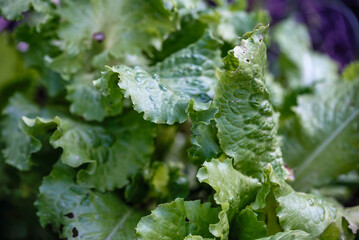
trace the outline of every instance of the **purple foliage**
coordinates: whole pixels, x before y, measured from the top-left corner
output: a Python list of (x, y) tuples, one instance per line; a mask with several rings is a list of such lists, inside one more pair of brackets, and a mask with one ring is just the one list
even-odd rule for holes
[(355, 32), (359, 30), (358, 21), (348, 8), (340, 2), (336, 1), (328, 1), (318, 0), (314, 1), (310, 0), (300, 0), (298, 6), (298, 10), (296, 16), (299, 21), (305, 23), (308, 27), (312, 42), (314, 48), (329, 55), (343, 67), (355, 58), (355, 46), (357, 37)]
[[(249, 7), (252, 8), (256, 6), (267, 9), (272, 18), (272, 24), (275, 24), (290, 15), (294, 15), (298, 21), (304, 23), (307, 27), (309, 31), (314, 49), (327, 54), (339, 63), (342, 68), (358, 56), (359, 34), (359, 27), (358, 20), (353, 13), (354, 12), (358, 11), (358, 9), (351, 9), (345, 5), (342, 1), (338, 0), (261, 0), (249, 0)], [(353, 8), (357, 5), (349, 5)]]
[(4, 19), (0, 17), (0, 32), (1, 32), (7, 28), (10, 24), (10, 21)]

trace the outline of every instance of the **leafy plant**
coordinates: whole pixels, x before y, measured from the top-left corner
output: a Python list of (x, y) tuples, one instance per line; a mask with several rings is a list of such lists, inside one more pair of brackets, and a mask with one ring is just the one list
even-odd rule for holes
[[(330, 58), (312, 51), (306, 28), (290, 18), (273, 27), (273, 34), (269, 33), (268, 16), (263, 10), (245, 13), (246, 1), (215, 1), (210, 5), (206, 1), (166, 0), (17, 1), (0, 0), (0, 12), (4, 18), (18, 21), (15, 30), (0, 34), (1, 64), (0, 89), (1, 113), (0, 198), (6, 223), (0, 225), (1, 239), (132, 239), (160, 240), (241, 239), (356, 239), (359, 227), (359, 207), (354, 195), (359, 188), (359, 86), (358, 63), (352, 63), (340, 76), (336, 64)], [(267, 48), (270, 39), (280, 48), (280, 54), (274, 64), (278, 72), (269, 72), (267, 66)]]

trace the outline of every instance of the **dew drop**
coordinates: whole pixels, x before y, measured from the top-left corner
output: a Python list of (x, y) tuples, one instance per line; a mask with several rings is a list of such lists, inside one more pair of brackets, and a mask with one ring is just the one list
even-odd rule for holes
[(270, 104), (268, 100), (265, 100), (260, 104), (259, 111), (262, 115), (264, 115), (268, 116), (272, 114), (272, 109)]
[(157, 83), (159, 80), (159, 76), (156, 74), (155, 75), (154, 73), (153, 78)]
[(163, 91), (166, 92), (168, 89), (166, 87), (161, 84), (159, 84), (159, 88)]
[(204, 102), (205, 103), (210, 101), (211, 99), (207, 94), (203, 93), (201, 93), (196, 100), (201, 101), (199, 102)]
[(250, 94), (249, 101), (249, 105), (255, 110), (257, 110), (260, 106), (261, 102), (261, 98), (260, 95), (256, 94), (252, 94), (251, 96)]

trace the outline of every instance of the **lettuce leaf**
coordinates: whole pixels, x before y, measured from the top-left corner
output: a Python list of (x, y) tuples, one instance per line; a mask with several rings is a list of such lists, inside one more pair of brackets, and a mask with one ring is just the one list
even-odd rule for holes
[[(219, 211), (219, 208), (211, 208), (210, 203), (201, 204), (199, 200), (195, 201), (185, 201), (179, 198), (172, 202), (159, 205), (156, 209), (152, 211), (151, 215), (142, 218), (138, 224), (136, 229), (137, 233), (137, 239), (144, 240), (160, 240), (171, 239), (175, 240), (190, 239), (194, 238), (188, 235), (199, 235), (202, 237), (213, 237), (209, 231), (209, 225), (218, 220), (217, 216)], [(199, 238), (197, 237), (193, 239)]]
[[(108, 67), (106, 71), (117, 73), (119, 78), (118, 85), (123, 91), (126, 98), (130, 97), (136, 111), (144, 113), (144, 119), (157, 123), (172, 124), (176, 122), (183, 123), (188, 117), (187, 111), (190, 99), (194, 99), (199, 102), (208, 102), (213, 96), (217, 81), (215, 74), (215, 69), (221, 65), (219, 58), (220, 54), (218, 48), (220, 43), (208, 33), (197, 42), (173, 54), (164, 61), (159, 63), (152, 68), (153, 75), (139, 67), (131, 68), (126, 66)], [(109, 86), (105, 82), (111, 81), (108, 78), (109, 73), (104, 74), (101, 80), (95, 81), (95, 85), (102, 86)], [(105, 87), (102, 91), (108, 92)]]
[(20, 127), (19, 124), (22, 116), (36, 117), (40, 113), (40, 109), (35, 105), (30, 102), (23, 96), (19, 94), (15, 94), (9, 101), (7, 106), (2, 113), (4, 117), (1, 122), (1, 141), (5, 143), (5, 147), (2, 151), (4, 158), (6, 163), (11, 165), (15, 167), (20, 170), (24, 171), (29, 170), (34, 163), (31, 159), (31, 154), (38, 151), (40, 149), (38, 145), (31, 144), (31, 138), (24, 133)]
[(261, 186), (258, 180), (244, 175), (232, 167), (232, 160), (227, 159), (222, 162), (214, 158), (211, 162), (205, 162), (203, 167), (198, 171), (197, 177), (200, 182), (204, 182), (210, 185), (216, 192), (214, 199), (219, 206), (221, 204), (222, 210), (219, 214), (220, 223), (211, 225), (210, 228), (212, 234), (217, 237), (221, 237), (221, 239), (227, 239), (229, 234), (229, 225), (237, 214), (247, 205), (253, 201), (254, 201), (257, 191)]
[(39, 216), (41, 225), (44, 227), (50, 223), (62, 238), (71, 239), (76, 239), (80, 238), (89, 239), (115, 239), (122, 240), (135, 238), (135, 227), (143, 213), (140, 212), (127, 206), (113, 193), (102, 193), (90, 190), (80, 185), (75, 184), (73, 181), (75, 174), (75, 170), (59, 162), (54, 167), (49, 176), (45, 177), (41, 186), (39, 194), (35, 205), (38, 209), (37, 215)]
[(72, 102), (70, 109), (71, 113), (78, 115), (83, 116), (85, 120), (92, 121), (90, 120), (102, 121), (105, 117), (119, 115), (122, 111), (123, 106), (121, 93), (115, 93), (109, 97), (102, 94), (96, 88), (92, 83), (93, 79), (93, 74), (87, 74), (80, 76), (76, 76), (71, 83), (67, 85), (67, 94), (66, 99)]
[(266, 69), (266, 47), (264, 41), (265, 34), (268, 28), (264, 26), (260, 26), (244, 36), (240, 46), (236, 47), (230, 51), (224, 60), (225, 70), (218, 72), (219, 78), (219, 82), (214, 99), (215, 106), (220, 110), (216, 118), (216, 122), (218, 130), (218, 137), (222, 150), (229, 156), (234, 158), (234, 166), (247, 174), (260, 178), (262, 169), (267, 163), (271, 163), (276, 171), (280, 176), (285, 177), (287, 173), (283, 166), (282, 155), (277, 136), (277, 116), (268, 100), (269, 94), (264, 82), (264, 77)]
[[(52, 119), (34, 118), (36, 119), (22, 118), (23, 129), (33, 138), (34, 145), (42, 146), (35, 134), (42, 131), (54, 131), (49, 141), (54, 148), (62, 148), (63, 152), (61, 156), (61, 161), (66, 164), (75, 168), (87, 163), (89, 164), (86, 168), (79, 171), (77, 175), (77, 181), (90, 188), (95, 188), (102, 191), (111, 190), (125, 186), (128, 182), (127, 178), (148, 163), (154, 150), (153, 145), (153, 140), (155, 133), (150, 123), (143, 121), (137, 113), (133, 112), (128, 114), (119, 121), (109, 122), (106, 128), (101, 126), (92, 125), (75, 121), (69, 118), (63, 117), (56, 117)], [(137, 149), (141, 149), (140, 153)]]
[[(106, 64), (111, 58), (124, 60), (127, 55), (141, 55), (141, 51), (146, 51), (152, 45), (166, 34), (176, 28), (176, 14), (173, 13), (175, 7), (166, 0), (149, 0), (151, 1), (138, 0), (129, 2), (124, 0), (119, 1), (115, 0), (88, 0), (73, 1), (65, 0), (61, 4), (56, 13), (63, 19), (63, 22), (58, 30), (58, 34), (64, 45), (64, 53), (53, 60), (63, 75), (70, 75), (80, 71), (90, 53), (93, 57), (90, 65), (97, 67), (101, 67)], [(61, 66), (66, 65), (67, 60), (75, 58), (76, 65), (72, 65), (71, 68), (62, 68)]]
[(294, 168), (294, 173), (295, 179), (293, 186), (299, 190), (306, 191), (314, 186), (319, 187), (337, 178), (340, 174), (347, 173), (352, 170), (359, 168), (358, 143), (359, 143), (357, 122), (359, 115), (359, 97), (358, 93), (359, 85), (359, 81), (347, 82), (342, 82), (328, 86), (323, 86), (322, 91), (308, 96), (301, 96), (298, 101), (298, 105), (294, 110), (297, 114), (301, 128), (293, 134), (287, 135), (283, 149), (285, 149), (285, 158), (289, 165)]

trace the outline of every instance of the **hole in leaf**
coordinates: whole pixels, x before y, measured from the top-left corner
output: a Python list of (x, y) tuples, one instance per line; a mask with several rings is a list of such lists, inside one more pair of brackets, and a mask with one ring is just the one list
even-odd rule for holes
[(75, 228), (73, 228), (72, 231), (72, 237), (74, 238), (78, 236), (78, 230)]
[(190, 221), (186, 216), (185, 221), (185, 222), (189, 222)]
[[(62, 233), (63, 231), (64, 225), (62, 223), (59, 228), (59, 233)], [(48, 224), (48, 226), (49, 226), (49, 225)]]
[(65, 216), (71, 219), (74, 218), (74, 214), (71, 212), (64, 215)]

